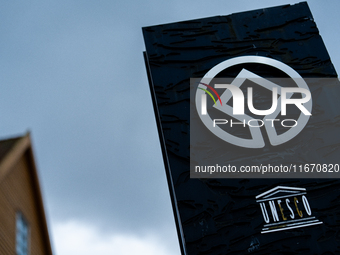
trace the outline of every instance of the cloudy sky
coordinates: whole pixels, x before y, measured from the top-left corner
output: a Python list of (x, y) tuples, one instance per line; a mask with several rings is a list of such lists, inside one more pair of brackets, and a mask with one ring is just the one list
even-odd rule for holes
[[(0, 137), (5, 138), (31, 132), (35, 154), (39, 171), (52, 243), (56, 255), (106, 255), (110, 254), (129, 255), (143, 254), (154, 255), (176, 255), (180, 254), (151, 101), (142, 54), (144, 47), (141, 27), (232, 13), (279, 5), (297, 3), (297, 1), (265, 0), (211, 1), (202, 0), (186, 1), (174, 0), (170, 1), (64, 0), (42, 0), (20, 1), (2, 1), (0, 11), (0, 80), (1, 84), (0, 103)], [(340, 2), (336, 0), (310, 0), (308, 3), (336, 69), (340, 71), (340, 56), (337, 38), (340, 22)]]

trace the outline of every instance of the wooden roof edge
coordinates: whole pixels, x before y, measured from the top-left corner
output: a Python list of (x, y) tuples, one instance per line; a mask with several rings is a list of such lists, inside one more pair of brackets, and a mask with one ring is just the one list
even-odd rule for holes
[(34, 154), (30, 137), (30, 133), (29, 133), (25, 136), (28, 138), (29, 142), (28, 152), (29, 160), (30, 165), (31, 163), (31, 167), (30, 169), (32, 170), (31, 175), (33, 183), (33, 187), (36, 197), (37, 201), (36, 199), (38, 210), (39, 216), (43, 234), (44, 242), (46, 250), (46, 255), (51, 255), (53, 254), (51, 244), (48, 228), (47, 219), (46, 217), (44, 205), (42, 193), (39, 178), (38, 171), (36, 165)]
[(31, 143), (30, 142), (30, 136), (29, 131), (25, 136), (21, 137), (10, 150), (9, 150), (0, 163), (0, 184), (3, 179), (8, 173), (11, 169), (12, 167), (23, 154), (29, 147)]
[(32, 182), (32, 186), (35, 198), (37, 209), (38, 217), (40, 220), (40, 226), (42, 233), (45, 249), (46, 255), (53, 255), (49, 234), (46, 216), (44, 206), (42, 194), (40, 186), (39, 178), (32, 147), (30, 132), (28, 132), (20, 138), (3, 159), (0, 163), (0, 184), (3, 179), (10, 171), (13, 167), (14, 164), (18, 161), (20, 157), (27, 155), (28, 158), (29, 170)]

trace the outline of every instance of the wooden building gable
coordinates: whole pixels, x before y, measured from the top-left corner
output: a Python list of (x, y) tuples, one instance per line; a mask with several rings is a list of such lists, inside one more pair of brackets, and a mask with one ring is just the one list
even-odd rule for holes
[(0, 141), (0, 254), (5, 255), (10, 255), (14, 254), (21, 255), (52, 255), (52, 251), (48, 231), (41, 192), (29, 134), (22, 137), (4, 140)]

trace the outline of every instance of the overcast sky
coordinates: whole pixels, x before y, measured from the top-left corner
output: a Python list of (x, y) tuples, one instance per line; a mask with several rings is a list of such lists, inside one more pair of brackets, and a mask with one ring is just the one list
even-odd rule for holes
[[(53, 247), (56, 255), (106, 255), (110, 254), (129, 255), (143, 254), (154, 255), (180, 255), (165, 175), (143, 58), (144, 44), (141, 27), (245, 11), (279, 5), (297, 3), (298, 1), (264, 0), (210, 1), (197, 0), (184, 2), (179, 0), (170, 1), (48, 0), (14, 1), (2, 1), (0, 11), (0, 80), (1, 84), (0, 103), (0, 137), (5, 138), (31, 131), (34, 149), (40, 177)], [(340, 72), (340, 58), (338, 37), (340, 21), (340, 2), (336, 0), (312, 0), (308, 3), (335, 67)]]

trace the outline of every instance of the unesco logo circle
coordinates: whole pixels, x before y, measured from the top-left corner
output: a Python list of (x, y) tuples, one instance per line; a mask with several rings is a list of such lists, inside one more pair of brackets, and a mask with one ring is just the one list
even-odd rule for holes
[[(195, 96), (196, 109), (200, 118), (203, 123), (214, 135), (227, 142), (234, 145), (246, 148), (263, 148), (265, 145), (265, 140), (261, 132), (261, 127), (264, 127), (271, 145), (276, 146), (287, 142), (292, 139), (300, 133), (306, 125), (311, 115), (312, 105), (312, 100), (310, 91), (308, 86), (302, 77), (293, 69), (289, 66), (277, 60), (266, 57), (256, 56), (244, 56), (234, 58), (221, 62), (208, 71), (202, 79), (197, 88)], [(230, 84), (211, 84), (213, 79), (224, 70), (235, 66), (251, 64), (262, 65), (277, 69), (282, 73), (289, 77), (294, 83), (294, 87), (283, 87), (244, 68), (238, 74)], [(269, 109), (261, 110), (255, 108), (253, 101), (253, 87), (247, 87), (247, 103), (243, 91), (239, 88), (249, 80), (272, 93), (272, 104)], [(226, 124), (231, 128), (238, 126), (248, 127), (250, 131), (251, 139), (239, 137), (232, 134), (223, 129)], [(207, 109), (207, 99), (209, 96), (214, 102), (213, 108), (224, 114), (225, 118), (216, 119), (210, 115)], [(300, 112), (298, 119), (278, 119), (278, 115), (286, 116), (287, 109), (290, 105), (294, 105)], [(277, 124), (289, 129), (279, 135), (276, 129)], [(249, 110), (253, 115), (245, 114), (245, 105), (247, 105)], [(225, 89), (223, 93), (219, 94), (215, 89)], [(232, 99), (232, 106), (227, 103)], [(300, 95), (300, 97), (293, 96)]]

